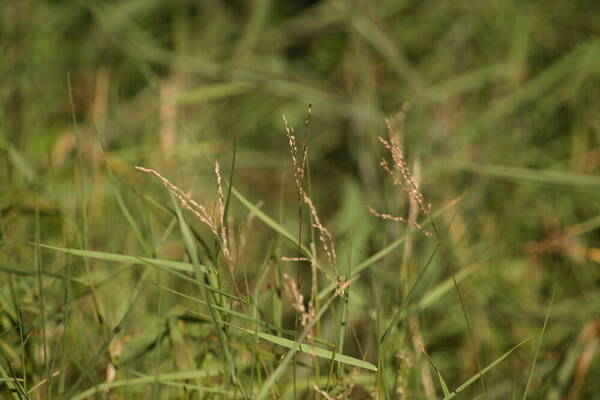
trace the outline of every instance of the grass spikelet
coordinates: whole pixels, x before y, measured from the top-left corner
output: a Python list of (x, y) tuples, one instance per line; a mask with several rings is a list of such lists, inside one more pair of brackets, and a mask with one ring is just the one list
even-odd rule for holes
[(223, 255), (228, 263), (231, 264), (231, 253), (229, 249), (226, 225), (224, 219), (225, 201), (222, 186), (222, 176), (218, 162), (215, 163), (215, 172), (217, 179), (217, 189), (219, 200), (219, 210), (216, 218), (208, 212), (206, 207), (196, 202), (190, 195), (186, 193), (154, 169), (138, 166), (134, 167), (138, 170), (152, 175), (159, 179), (162, 183), (179, 201), (182, 207), (193, 213), (201, 222), (208, 226), (213, 233), (220, 241)]
[(366, 205), (370, 213), (379, 218), (392, 221), (397, 222), (405, 223), (411, 225), (421, 232), (426, 236), (431, 236), (430, 232), (426, 230), (418, 223), (402, 217), (397, 216), (393, 216), (389, 214), (381, 213), (377, 211), (369, 205)]
[[(336, 256), (335, 247), (332, 236), (328, 229), (323, 225), (312, 200), (308, 195), (304, 187), (303, 182), (305, 175), (308, 150), (307, 133), (305, 132), (302, 148), (302, 152), (299, 157), (296, 137), (293, 129), (289, 124), (287, 118), (283, 116), (286, 135), (288, 139), (297, 193), (299, 198), (308, 208), (313, 220), (313, 226), (318, 232), (318, 238), (327, 257), (330, 266), (337, 277), (336, 264)], [(305, 124), (307, 130), (310, 123), (311, 109), (309, 108)]]
[[(315, 314), (315, 310), (312, 304), (314, 302), (309, 302), (308, 310), (304, 303), (304, 296), (300, 292), (297, 284), (294, 278), (290, 277), (287, 273), (283, 275), (284, 281), (284, 287), (286, 288), (286, 292), (291, 298), (292, 302), (292, 306), (298, 313), (300, 317), (300, 323), (302, 327), (306, 327), (314, 318)], [(312, 332), (309, 331), (308, 338), (312, 338)]]
[(223, 254), (228, 263), (231, 264), (232, 262), (231, 252), (229, 246), (227, 227), (225, 219), (225, 199), (222, 184), (222, 176), (219, 163), (216, 160), (215, 165), (215, 172), (217, 184), (217, 188), (219, 203), (219, 208), (218, 215), (219, 219), (218, 230), (219, 231), (218, 236), (220, 237)]
[[(392, 159), (392, 163), (391, 167), (386, 158), (382, 158), (379, 163), (382, 168), (392, 179), (393, 184), (401, 187), (418, 206), (419, 211), (426, 215), (429, 219), (431, 216), (431, 205), (426, 202), (421, 190), (415, 179), (414, 179), (406, 161), (402, 147), (397, 132), (393, 127), (390, 119), (385, 118), (388, 135), (387, 140), (382, 137), (378, 137), (379, 142), (388, 150)], [(421, 225), (414, 221), (401, 217), (379, 212), (375, 210), (372, 206), (368, 205), (367, 207), (370, 213), (377, 217), (387, 220), (404, 223), (411, 225), (426, 236), (431, 236), (431, 232), (424, 229)]]

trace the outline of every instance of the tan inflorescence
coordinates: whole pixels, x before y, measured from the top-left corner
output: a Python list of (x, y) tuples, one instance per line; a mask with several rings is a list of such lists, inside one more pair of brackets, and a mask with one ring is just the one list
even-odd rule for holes
[[(388, 174), (392, 179), (393, 184), (401, 187), (408, 195), (412, 199), (417, 203), (420, 211), (428, 217), (431, 215), (431, 205), (427, 203), (417, 183), (411, 173), (405, 158), (397, 133), (394, 129), (390, 120), (386, 119), (388, 135), (388, 140), (381, 137), (377, 138), (389, 152), (392, 159), (392, 166), (383, 157), (380, 161), (380, 165)], [(427, 231), (417, 222), (401, 217), (379, 212), (369, 205), (367, 207), (370, 213), (382, 219), (405, 223), (411, 225), (426, 236), (431, 236), (431, 232)]]

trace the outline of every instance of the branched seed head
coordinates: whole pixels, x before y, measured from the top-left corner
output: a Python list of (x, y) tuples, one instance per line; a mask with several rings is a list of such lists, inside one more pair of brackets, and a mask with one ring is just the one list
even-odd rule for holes
[[(382, 158), (379, 163), (382, 168), (391, 178), (393, 184), (401, 187), (408, 195), (412, 199), (416, 202), (420, 211), (430, 218), (431, 212), (431, 205), (427, 203), (417, 183), (413, 177), (406, 161), (397, 133), (394, 129), (390, 120), (386, 119), (388, 135), (388, 140), (378, 136), (378, 139), (389, 152), (392, 160), (391, 167), (388, 161)], [(426, 236), (431, 236), (431, 233), (427, 231), (419, 224), (402, 217), (392, 215), (378, 212), (370, 206), (367, 207), (370, 213), (380, 218), (397, 222), (406, 223), (414, 227)]]
[(164, 186), (178, 199), (182, 207), (193, 213), (201, 222), (208, 226), (211, 232), (220, 240), (226, 262), (231, 263), (231, 252), (229, 251), (227, 231), (224, 219), (224, 197), (222, 187), (222, 177), (218, 162), (215, 166), (215, 171), (217, 178), (217, 189), (219, 197), (219, 212), (217, 217), (208, 212), (207, 208), (193, 200), (190, 195), (186, 193), (171, 182), (154, 169), (147, 168), (139, 166), (134, 167), (138, 170), (152, 175), (159, 179)]

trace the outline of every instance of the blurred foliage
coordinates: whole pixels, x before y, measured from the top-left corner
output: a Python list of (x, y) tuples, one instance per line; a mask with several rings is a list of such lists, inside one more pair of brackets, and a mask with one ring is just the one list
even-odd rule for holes
[[(126, 345), (127, 362), (117, 371), (127, 377), (204, 367), (218, 358), (219, 349), (204, 324), (185, 323), (177, 304), (183, 299), (160, 290), (162, 286), (193, 294), (192, 286), (162, 274), (37, 250), (25, 242), (39, 241), (60, 246), (182, 260), (186, 249), (165, 207), (172, 206), (164, 189), (134, 169), (135, 164), (155, 168), (208, 205), (217, 204), (213, 162), (219, 160), (228, 178), (235, 146), (234, 186), (292, 233), (298, 232), (298, 209), (282, 115), (302, 134), (307, 105), (312, 104), (309, 154), (311, 195), (338, 244), (340, 270), (354, 266), (406, 233), (407, 227), (370, 216), (365, 205), (406, 217), (409, 203), (377, 165), (384, 152), (376, 137), (385, 135), (385, 117), (390, 117), (401, 132), (407, 158), (435, 212), (461, 196), (460, 202), (439, 218), (450, 259), (459, 271), (476, 265), (479, 269), (459, 284), (473, 329), (470, 336), (454, 290), (412, 319), (400, 321), (384, 344), (378, 338), (413, 286), (418, 298), (452, 273), (438, 254), (428, 263), (436, 243), (415, 232), (411, 247), (403, 245), (369, 269), (352, 285), (345, 353), (380, 365), (380, 378), (358, 378), (357, 389), (388, 398), (427, 398), (427, 361), (416, 344), (420, 340), (451, 388), (459, 385), (484, 366), (527, 337), (534, 339), (486, 375), (488, 398), (520, 397), (555, 284), (557, 293), (530, 389), (531, 398), (595, 399), (599, 390), (600, 284), (600, 5), (593, 1), (493, 1), (332, 0), (310, 1), (6, 0), (0, 3), (0, 178), (0, 340), (2, 377), (26, 376), (30, 388), (56, 369), (64, 372), (52, 384), (32, 392), (33, 398), (47, 398), (77, 383), (77, 392), (105, 380), (106, 365), (118, 358), (115, 342)], [(243, 288), (258, 281), (264, 257), (271, 250), (279, 271), (295, 271), (294, 265), (277, 260), (294, 250), (232, 199), (232, 220), (240, 252), (245, 251), (231, 279)], [(265, 300), (263, 319), (277, 324), (277, 299)], [(51, 276), (37, 277), (37, 269), (86, 282), (65, 290), (65, 281)], [(294, 329), (294, 311), (284, 297), (283, 327)], [(146, 386), (131, 386), (116, 397), (149, 395)], [(332, 317), (319, 328), (325, 337), (333, 335), (339, 322)], [(164, 390), (154, 398), (184, 398), (182, 389)], [(269, 293), (281, 288), (279, 278), (269, 276)], [(473, 384), (463, 396), (482, 394), (481, 385)], [(124, 319), (118, 342), (110, 333)], [(164, 334), (171, 339), (161, 347), (153, 344)], [(207, 228), (197, 225), (198, 236), (208, 235)], [(243, 339), (235, 350), (244, 358)], [(48, 354), (42, 355), (42, 340), (48, 342)], [(7, 386), (0, 386), (0, 396), (9, 396)]]

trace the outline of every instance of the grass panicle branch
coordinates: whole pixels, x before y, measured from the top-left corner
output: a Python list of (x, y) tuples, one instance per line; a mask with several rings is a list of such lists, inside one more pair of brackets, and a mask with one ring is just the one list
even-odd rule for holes
[[(388, 135), (387, 140), (382, 137), (378, 137), (379, 142), (388, 150), (392, 159), (392, 164), (391, 166), (385, 158), (381, 159), (379, 164), (392, 179), (393, 184), (400, 187), (408, 194), (409, 198), (416, 202), (419, 210), (429, 218), (431, 217), (431, 205), (427, 203), (418, 184), (414, 178), (407, 164), (397, 131), (393, 127), (392, 123), (390, 119), (385, 119), (386, 123)], [(414, 219), (397, 216), (393, 216), (389, 214), (380, 212), (369, 205), (367, 207), (370, 213), (379, 218), (396, 222), (404, 223), (412, 226), (426, 236), (432, 236), (431, 232), (425, 230), (421, 224), (417, 223)]]
[[(335, 245), (331, 233), (323, 224), (317, 210), (304, 185), (308, 159), (308, 130), (311, 119), (311, 106), (308, 111), (305, 121), (305, 129), (301, 149), (299, 150), (294, 130), (289, 123), (286, 116), (283, 116), (285, 131), (288, 141), (296, 190), (299, 201), (308, 207), (312, 221), (312, 225), (318, 234), (318, 239), (327, 258), (330, 270), (320, 267), (315, 243), (310, 243), (310, 257), (283, 257), (282, 261), (309, 261), (311, 268), (311, 295), (308, 304), (308, 309), (304, 306), (295, 282), (292, 286), (290, 278), (286, 279), (286, 284), (292, 297), (294, 309), (299, 313), (301, 326), (306, 327), (316, 314), (318, 295), (318, 271), (322, 271), (331, 283), (336, 285), (336, 294), (340, 293), (339, 286), (340, 280), (337, 273)], [(309, 332), (309, 336), (313, 336), (313, 332)]]
[(187, 193), (182, 190), (157, 171), (153, 169), (139, 166), (134, 167), (138, 170), (152, 175), (159, 179), (164, 186), (178, 199), (182, 207), (186, 209), (196, 216), (198, 220), (208, 226), (211, 231), (217, 238), (220, 242), (224, 258), (230, 265), (232, 261), (229, 246), (228, 233), (226, 223), (224, 219), (225, 209), (225, 202), (222, 184), (222, 176), (219, 163), (215, 162), (215, 172), (217, 183), (217, 191), (219, 199), (219, 204), (218, 211), (216, 216), (208, 212), (207, 208), (197, 202)]
[[(322, 222), (312, 200), (307, 193), (304, 187), (304, 181), (308, 156), (308, 145), (306, 133), (302, 146), (302, 151), (300, 155), (298, 150), (296, 137), (293, 129), (288, 122), (287, 118), (283, 116), (285, 127), (285, 131), (288, 139), (290, 150), (290, 155), (294, 172), (295, 183), (298, 196), (303, 203), (307, 206), (311, 215), (313, 222), (313, 227), (317, 230), (319, 240), (326, 255), (330, 266), (333, 270), (334, 275), (337, 276), (335, 246), (332, 235)], [(310, 119), (310, 108), (307, 117), (306, 127), (308, 127)]]

